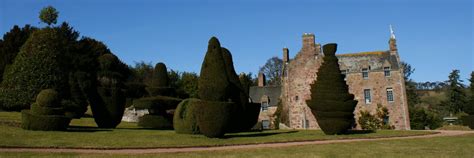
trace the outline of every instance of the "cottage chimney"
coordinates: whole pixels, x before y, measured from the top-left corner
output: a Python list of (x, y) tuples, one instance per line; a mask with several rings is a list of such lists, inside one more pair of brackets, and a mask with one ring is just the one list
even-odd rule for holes
[(397, 53), (398, 51), (396, 41), (395, 35), (391, 24), (390, 27), (390, 32), (389, 47), (390, 51), (392, 55)]
[(265, 76), (261, 71), (258, 76), (258, 87), (262, 87), (266, 86), (266, 81)]
[(283, 47), (283, 61), (284, 63), (288, 63), (289, 61), (289, 49), (285, 47), (284, 49)]

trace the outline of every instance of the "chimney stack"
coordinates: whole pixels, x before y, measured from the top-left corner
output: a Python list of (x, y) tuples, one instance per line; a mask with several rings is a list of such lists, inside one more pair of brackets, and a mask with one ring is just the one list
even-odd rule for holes
[(285, 47), (284, 49), (283, 47), (283, 61), (284, 63), (288, 63), (289, 61), (289, 49)]
[(266, 86), (266, 81), (265, 76), (261, 71), (258, 76), (258, 87), (262, 87)]

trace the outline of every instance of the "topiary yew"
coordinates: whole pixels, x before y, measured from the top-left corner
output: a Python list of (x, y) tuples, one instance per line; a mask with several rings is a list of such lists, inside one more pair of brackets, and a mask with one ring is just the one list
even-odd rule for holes
[(178, 106), (175, 111), (173, 119), (173, 126), (176, 133), (185, 134), (198, 134), (200, 133), (199, 128), (197, 124), (197, 116), (196, 116), (198, 111), (197, 106), (201, 100), (197, 99), (191, 98), (189, 99), (183, 100)]
[(64, 65), (60, 64), (67, 47), (64, 46), (64, 37), (59, 34), (54, 28), (46, 28), (33, 32), (20, 50), (13, 63), (4, 73), (4, 79), (1, 84), (0, 93), (0, 99), (5, 109), (12, 110), (28, 109), (28, 108), (34, 101), (36, 93), (37, 94), (43, 89), (52, 88), (58, 90), (61, 96), (68, 94), (67, 72), (65, 73)]
[(354, 120), (354, 115), (353, 113), (357, 103), (354, 99), (354, 95), (348, 92), (348, 87), (343, 77), (339, 68), (338, 60), (335, 54), (337, 48), (337, 44), (327, 44), (323, 46), (324, 55), (323, 62), (317, 73), (317, 79), (311, 86), (311, 99), (306, 101), (307, 105), (309, 106), (319, 125), (325, 134), (331, 135), (336, 134), (342, 134), (352, 127)]
[(71, 119), (71, 118), (65, 116), (63, 108), (61, 108), (59, 94), (54, 90), (50, 89), (46, 89), (41, 91), (37, 96), (36, 102), (31, 105), (31, 110), (22, 110), (22, 128), (28, 130), (47, 130), (45, 131), (54, 130), (66, 130)]
[(205, 56), (204, 60), (202, 64), (200, 75), (198, 82), (198, 92), (200, 99), (204, 100), (213, 101), (229, 101), (231, 91), (231, 87), (228, 76), (226, 70), (226, 65), (222, 55), (222, 49), (218, 40), (216, 37), (212, 37), (209, 41), (208, 49)]

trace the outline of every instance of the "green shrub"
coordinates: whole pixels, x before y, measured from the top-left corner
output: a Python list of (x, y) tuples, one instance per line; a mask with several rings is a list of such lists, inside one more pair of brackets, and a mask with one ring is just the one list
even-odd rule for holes
[(380, 120), (376, 118), (377, 117), (373, 115), (368, 111), (360, 111), (360, 116), (358, 120), (358, 124), (360, 125), (362, 129), (367, 130), (372, 130), (374, 131), (378, 129), (380, 124), (381, 124)]
[(461, 118), (463, 123), (463, 125), (468, 126), (470, 127), (468, 128), (474, 129), (474, 115), (467, 115), (469, 116), (464, 116)]
[(209, 41), (208, 49), (201, 67), (200, 76), (198, 82), (198, 94), (201, 100), (216, 101), (228, 101), (231, 95), (231, 86), (227, 74), (226, 69), (226, 65), (224, 61), (222, 53), (222, 49), (218, 40), (216, 37), (212, 37)]
[[(246, 131), (251, 129), (258, 121), (258, 117), (260, 113), (261, 109), (261, 104), (259, 103), (246, 103), (245, 109), (244, 113), (239, 114), (239, 116), (233, 115), (233, 117), (236, 117), (241, 123), (240, 131)], [(231, 123), (232, 126), (235, 125)]]
[(36, 94), (40, 93), (40, 90), (50, 88), (58, 90), (60, 95), (68, 93), (67, 73), (65, 73), (64, 66), (62, 63), (64, 52), (67, 50), (63, 43), (64, 39), (54, 28), (45, 28), (40, 30), (34, 31), (25, 43), (21, 48), (13, 63), (4, 73), (4, 79), (1, 84), (0, 93), (0, 99), (3, 104), (3, 108), (9, 110), (15, 110), (28, 109), (30, 105), (34, 102)]
[(150, 114), (162, 114), (166, 113), (166, 110), (175, 109), (182, 100), (182, 99), (170, 97), (162, 96), (156, 96), (152, 97), (149, 97), (137, 99), (133, 101), (133, 104), (135, 108), (140, 109), (148, 109), (150, 110)]
[(176, 133), (185, 134), (199, 134), (199, 128), (197, 124), (197, 120), (196, 115), (198, 108), (197, 110), (197, 106), (201, 100), (197, 99), (191, 98), (190, 99), (186, 99), (181, 102), (177, 107), (174, 114), (173, 121), (173, 125)]
[(127, 98), (140, 98), (148, 95), (146, 88), (146, 85), (142, 83), (126, 83), (125, 86), (126, 86), (126, 90), (125, 94)]
[(101, 128), (115, 128), (121, 121), (125, 108), (125, 97), (123, 93), (121, 88), (116, 86), (111, 87), (98, 87), (98, 94), (93, 94), (96, 95), (92, 98), (91, 104), (91, 108), (95, 122)]
[(335, 54), (337, 48), (337, 44), (327, 44), (322, 47), (324, 52), (323, 63), (317, 73), (317, 78), (313, 84), (311, 84), (311, 99), (306, 101), (307, 105), (311, 108), (311, 112), (315, 115), (317, 122), (324, 133), (329, 135), (346, 133), (345, 132), (352, 127), (355, 122), (353, 113), (355, 109), (357, 102), (354, 98), (354, 95), (348, 92), (348, 87), (343, 77), (339, 68), (338, 60)]
[(60, 105), (60, 100), (58, 94), (55, 90), (51, 89), (44, 89), (46, 90), (43, 90), (37, 95), (36, 100), (36, 104), (40, 106), (47, 107), (59, 107)]
[(170, 85), (170, 78), (169, 80), (167, 69), (165, 64), (160, 62), (155, 65), (155, 68), (153, 73), (152, 82), (152, 87), (169, 87)]
[(173, 88), (169, 87), (147, 87), (146, 89), (150, 96), (174, 96), (175, 94), (175, 90)]
[(173, 129), (173, 124), (171, 119), (168, 119), (163, 116), (153, 115), (148, 114), (139, 118), (138, 126), (146, 128), (161, 129)]
[(30, 112), (35, 114), (38, 115), (64, 115), (65, 113), (64, 109), (62, 108), (56, 108), (41, 106), (39, 104), (35, 103), (34, 102), (31, 106)]
[(21, 127), (26, 130), (38, 130), (51, 131), (66, 130), (69, 124), (71, 119), (63, 115), (40, 115), (32, 113), (30, 110), (22, 110), (22, 122)]
[(214, 138), (222, 138), (230, 125), (231, 118), (235, 108), (237, 105), (231, 102), (221, 102), (205, 101), (201, 100), (197, 106), (197, 118), (197, 122), (200, 132), (207, 137)]

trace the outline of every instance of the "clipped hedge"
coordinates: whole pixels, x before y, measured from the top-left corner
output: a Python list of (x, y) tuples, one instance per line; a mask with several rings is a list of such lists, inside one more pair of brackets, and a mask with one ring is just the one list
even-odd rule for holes
[(22, 110), (22, 122), (21, 126), (23, 129), (30, 130), (54, 131), (61, 131), (66, 130), (70, 122), (71, 118), (67, 117), (63, 115), (39, 115), (34, 113), (29, 110)]
[(149, 109), (151, 115), (152, 114), (165, 114), (166, 110), (175, 109), (182, 100), (182, 99), (170, 97), (162, 96), (155, 96), (153, 97), (149, 97), (145, 98), (137, 99), (133, 101), (133, 106), (137, 109)]
[(93, 101), (91, 101), (91, 109), (93, 114), (94, 120), (98, 126), (98, 127), (103, 128), (114, 128), (120, 123), (124, 113), (125, 107), (125, 96), (120, 87), (98, 87), (97, 90), (98, 94), (93, 94)]
[(40, 104), (34, 103), (31, 106), (31, 113), (33, 113), (39, 115), (64, 115), (65, 113), (65, 112), (63, 108), (57, 108), (45, 107), (38, 105)]
[(174, 114), (173, 122), (173, 126), (176, 133), (183, 134), (200, 134), (199, 127), (197, 124), (197, 120), (196, 116), (197, 110), (197, 106), (201, 100), (197, 99), (191, 98), (190, 99), (186, 99), (181, 102), (177, 107)]
[(174, 96), (175, 94), (175, 89), (170, 87), (147, 87), (146, 90), (149, 94), (151, 96)]
[(171, 119), (168, 119), (163, 116), (155, 115), (151, 115), (147, 114), (139, 118), (138, 125), (138, 126), (146, 128), (161, 129), (173, 129), (173, 124)]
[(51, 107), (56, 107), (60, 106), (60, 101), (59, 97), (58, 92), (52, 89), (47, 89), (43, 90), (38, 94), (36, 98), (36, 102), (35, 103), (40, 106)]
[(469, 115), (467, 116), (463, 116), (462, 119), (463, 125), (468, 126), (470, 127), (468, 128), (474, 129), (474, 115)]
[(207, 137), (214, 138), (219, 138), (223, 137), (225, 133), (228, 129), (230, 125), (231, 118), (236, 106), (238, 105), (232, 102), (223, 102), (205, 101), (201, 100), (197, 105), (196, 109), (200, 109), (195, 111), (197, 115), (197, 122), (200, 132)]

